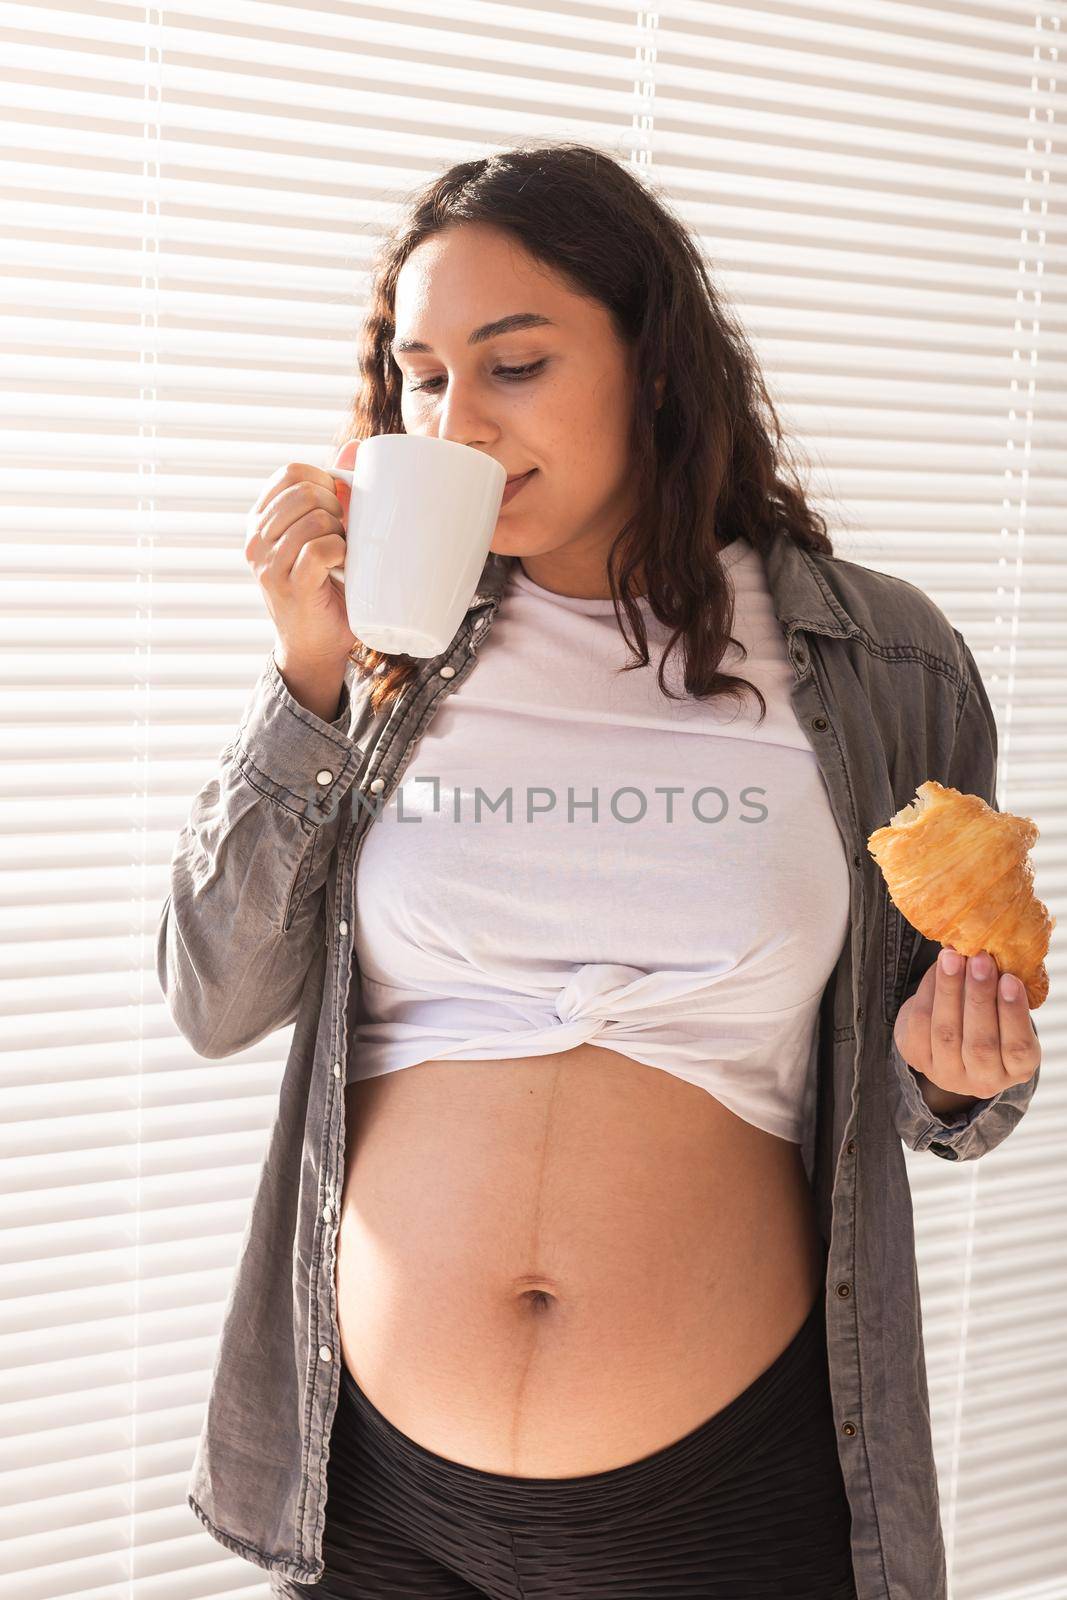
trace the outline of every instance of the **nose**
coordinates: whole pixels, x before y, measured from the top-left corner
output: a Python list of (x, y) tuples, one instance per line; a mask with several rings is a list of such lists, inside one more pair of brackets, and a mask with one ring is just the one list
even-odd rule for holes
[(475, 448), (484, 447), (488, 441), (498, 436), (499, 431), (486, 416), (478, 411), (473, 402), (466, 402), (454, 382), (437, 413), (437, 436)]

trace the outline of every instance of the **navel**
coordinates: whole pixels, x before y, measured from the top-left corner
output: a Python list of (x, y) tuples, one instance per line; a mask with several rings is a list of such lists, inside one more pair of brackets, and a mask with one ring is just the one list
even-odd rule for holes
[(533, 1314), (546, 1312), (556, 1305), (556, 1298), (546, 1291), (538, 1289), (529, 1289), (522, 1292), (521, 1298)]
[(555, 1281), (540, 1274), (525, 1274), (513, 1280), (512, 1290), (533, 1313), (543, 1312), (551, 1309), (556, 1304), (559, 1293), (559, 1286)]

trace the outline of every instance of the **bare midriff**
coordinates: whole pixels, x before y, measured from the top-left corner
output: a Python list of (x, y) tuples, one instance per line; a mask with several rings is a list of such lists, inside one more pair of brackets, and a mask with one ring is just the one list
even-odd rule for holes
[(701, 1087), (611, 1050), (585, 1043), (564, 1053), (496, 1061), (432, 1060), (346, 1087), (346, 1157), (336, 1276), (342, 1358), (365, 1395), (401, 1431), (433, 1453), (484, 1471), (526, 1477), (571, 1477), (629, 1464), (685, 1436), (747, 1388), (793, 1340), (823, 1288), (825, 1259), (799, 1145), (748, 1124)]

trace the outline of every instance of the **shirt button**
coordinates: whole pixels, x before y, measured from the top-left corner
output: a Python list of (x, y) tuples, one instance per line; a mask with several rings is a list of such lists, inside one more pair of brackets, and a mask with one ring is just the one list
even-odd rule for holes
[(481, 616), (474, 620), (474, 628), (479, 629), (484, 626), (487, 620), (485, 616)]
[(341, 1075), (341, 1062), (334, 1062), (332, 1070), (335, 1077), (339, 1078)]
[(332, 1353), (329, 1347), (324, 1345), (319, 1347), (319, 1358), (323, 1361), (328, 1361), (332, 1360)]
[(347, 935), (348, 931), (348, 922), (342, 919), (338, 924), (338, 930), (340, 935), (343, 936)]
[(818, 731), (823, 731), (827, 729), (829, 725), (825, 717), (819, 716), (812, 719), (811, 726)]
[(328, 1202), (324, 1207), (322, 1212), (323, 1220), (330, 1222), (333, 1218), (333, 1212), (332, 1207)]
[(329, 770), (323, 769), (316, 774), (316, 780), (319, 785), (326, 785), (333, 781), (333, 775)]
[(439, 676), (443, 678), (452, 678), (455, 674), (455, 668), (451, 666), (446, 666), (440, 669)]
[(369, 788), (371, 792), (379, 793), (385, 788), (385, 781), (381, 777), (377, 777), (370, 783)]
[(848, 1298), (851, 1294), (851, 1288), (849, 1284), (844, 1282), (838, 1284), (835, 1291), (838, 1297), (843, 1299)]

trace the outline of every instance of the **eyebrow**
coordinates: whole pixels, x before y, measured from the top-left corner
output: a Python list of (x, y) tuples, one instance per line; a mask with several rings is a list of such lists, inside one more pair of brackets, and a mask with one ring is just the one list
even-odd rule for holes
[[(509, 315), (475, 329), (468, 337), (467, 345), (474, 345), (507, 333), (537, 326), (556, 326), (550, 319), (538, 313), (524, 312)], [(393, 340), (390, 347), (393, 354), (404, 352), (432, 353), (430, 346), (423, 342), (411, 339)]]

